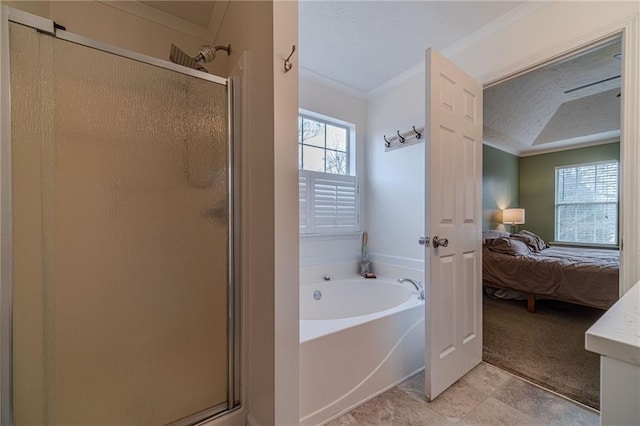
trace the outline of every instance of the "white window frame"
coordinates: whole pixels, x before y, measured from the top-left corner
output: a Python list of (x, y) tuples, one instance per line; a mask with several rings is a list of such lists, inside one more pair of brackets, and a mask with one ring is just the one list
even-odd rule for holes
[[(360, 232), (360, 196), (359, 179), (356, 173), (355, 128), (354, 124), (306, 110), (300, 109), (298, 116), (333, 126), (343, 127), (347, 129), (347, 174), (336, 174), (299, 169), (299, 231), (302, 236), (342, 235)], [(351, 204), (354, 208), (353, 217), (344, 211), (351, 211)], [(335, 200), (331, 195), (335, 193)], [(349, 198), (353, 195), (353, 199)]]
[[(559, 166), (555, 166), (554, 177), (554, 243), (562, 245), (563, 244), (568, 245), (583, 246), (604, 247), (617, 248), (620, 240), (620, 162), (617, 160), (605, 160), (601, 161), (584, 163)], [(615, 232), (616, 242), (613, 244), (560, 240), (559, 238), (560, 232), (559, 225), (558, 208), (563, 205), (593, 204), (604, 205), (615, 203), (611, 201), (596, 201), (574, 202), (567, 202), (559, 203), (558, 198), (558, 170), (571, 169), (583, 167), (602, 165), (603, 164), (615, 164), (617, 167), (617, 185), (616, 189), (617, 197), (615, 201), (616, 211), (616, 230)]]
[[(299, 117), (308, 119), (328, 125), (344, 128), (347, 130), (347, 149), (346, 153), (347, 157), (347, 175), (355, 176), (357, 175), (356, 171), (355, 150), (356, 152), (355, 143), (355, 124), (313, 112), (307, 110), (299, 109)], [(326, 146), (323, 150), (327, 151)], [(330, 151), (334, 151), (336, 150), (328, 149)], [(297, 145), (300, 145), (299, 140)]]

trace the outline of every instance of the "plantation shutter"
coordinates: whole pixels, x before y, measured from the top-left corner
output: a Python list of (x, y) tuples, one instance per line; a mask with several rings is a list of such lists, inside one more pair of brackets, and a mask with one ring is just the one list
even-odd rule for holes
[(309, 179), (306, 173), (301, 172), (299, 174), (299, 225), (300, 233), (308, 233), (310, 228), (308, 222), (310, 215), (309, 209), (311, 204), (308, 201), (309, 197), (308, 184)]
[(299, 175), (299, 183), (300, 229), (301, 233), (321, 234), (355, 232), (359, 231), (359, 199), (358, 180), (356, 176), (342, 175), (300, 170)]
[(618, 163), (615, 161), (586, 164), (556, 168), (556, 224), (555, 237), (556, 241), (615, 245), (618, 241)]

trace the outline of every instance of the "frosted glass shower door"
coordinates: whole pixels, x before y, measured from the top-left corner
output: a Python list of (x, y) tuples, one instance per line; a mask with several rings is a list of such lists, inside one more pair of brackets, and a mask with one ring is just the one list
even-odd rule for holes
[(228, 335), (229, 235), (228, 128), (226, 86), (65, 41), (17, 24), (10, 24), (12, 119), (13, 308), (13, 400), (14, 424), (166, 424), (215, 407), (227, 408), (229, 364)]

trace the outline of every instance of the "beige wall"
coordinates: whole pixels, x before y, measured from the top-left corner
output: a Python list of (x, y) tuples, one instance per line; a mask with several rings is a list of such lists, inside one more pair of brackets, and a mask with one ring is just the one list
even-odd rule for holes
[(290, 53), (293, 45), (298, 45), (298, 2), (275, 1), (274, 5), (273, 26), (274, 36), (273, 61), (274, 79), (274, 157), (275, 179), (274, 183), (275, 225), (275, 388), (275, 423), (279, 425), (299, 423), (299, 310), (298, 183), (297, 121), (298, 113), (298, 55), (293, 58), (293, 68), (288, 72), (283, 71), (284, 60)]
[(36, 1), (14, 0), (0, 0), (0, 3), (9, 7), (16, 8), (24, 11), (30, 13), (43, 17), (48, 18), (49, 16), (49, 1)]
[(242, 245), (242, 280), (248, 303), (245, 307), (247, 316), (247, 368), (244, 373), (244, 380), (248, 397), (247, 408), (257, 424), (274, 424), (274, 390), (275, 339), (274, 316), (274, 212), (273, 89), (273, 64), (272, 6), (271, 2), (231, 2), (218, 35), (218, 40), (228, 40), (232, 45), (232, 54), (225, 62), (225, 74), (229, 73), (243, 52), (247, 50), (246, 79), (243, 88), (246, 105), (242, 105), (244, 121), (242, 125), (243, 188), (242, 203), (244, 219)]
[(293, 2), (230, 2), (216, 43), (232, 43), (232, 55), (216, 64), (216, 69), (227, 76), (235, 66), (243, 53), (247, 53), (246, 78), (243, 88), (244, 94), (242, 133), (243, 169), (243, 252), (242, 259), (243, 289), (247, 293), (246, 324), (247, 367), (244, 380), (248, 397), (246, 402), (251, 423), (260, 425), (281, 424), (294, 424), (298, 422), (298, 263), (297, 202), (297, 153), (296, 149), (298, 97), (297, 54), (292, 58), (294, 67), (289, 73), (283, 73), (283, 60), (290, 52), (292, 45), (297, 44), (297, 4)]
[(2, 0), (2, 4), (19, 9), (53, 20), (66, 27), (67, 31), (122, 48), (165, 60), (169, 59), (170, 44), (174, 43), (190, 55), (195, 55), (198, 47), (212, 41), (205, 39), (199, 38), (120, 10), (103, 2), (91, 1), (30, 1)]

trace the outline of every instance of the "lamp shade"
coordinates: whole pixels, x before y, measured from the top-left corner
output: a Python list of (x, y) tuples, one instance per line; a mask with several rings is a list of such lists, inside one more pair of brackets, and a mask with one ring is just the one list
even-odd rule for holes
[(505, 224), (509, 224), (513, 225), (520, 224), (525, 224), (525, 209), (519, 208), (513, 208), (511, 209), (507, 209), (503, 210), (503, 218), (502, 222)]

